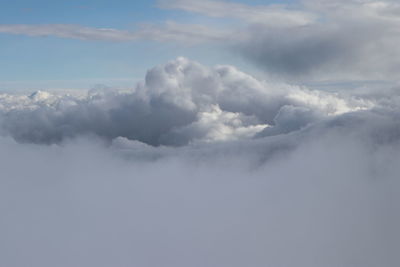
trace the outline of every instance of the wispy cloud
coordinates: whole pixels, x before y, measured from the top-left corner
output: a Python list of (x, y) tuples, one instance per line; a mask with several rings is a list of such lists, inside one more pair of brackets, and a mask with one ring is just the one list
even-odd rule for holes
[(163, 42), (171, 42), (194, 43), (209, 41), (217, 41), (224, 37), (224, 32), (201, 25), (196, 25), (180, 24), (173, 22), (167, 22), (163, 25), (145, 24), (141, 25), (138, 30), (134, 31), (121, 30), (110, 28), (101, 28), (87, 27), (79, 25), (51, 24), (45, 25), (13, 24), (0, 24), (0, 33), (32, 36), (37, 37), (56, 36), (54, 37), (89, 40), (120, 42), (144, 40)]
[(254, 6), (231, 2), (207, 0), (202, 1), (190, 0), (161, 0), (157, 3), (159, 7), (167, 9), (178, 9), (190, 12), (198, 13), (207, 16), (219, 18), (236, 18), (251, 23), (261, 23), (265, 25), (284, 26), (305, 25), (315, 20), (315, 14), (301, 10), (291, 9), (283, 5), (272, 5)]

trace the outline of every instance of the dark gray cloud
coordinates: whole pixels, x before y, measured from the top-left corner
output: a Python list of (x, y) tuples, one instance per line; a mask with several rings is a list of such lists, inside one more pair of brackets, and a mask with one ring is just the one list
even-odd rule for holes
[(303, 8), (318, 15), (319, 19), (304, 25), (283, 28), (279, 25), (250, 24), (245, 31), (241, 30), (242, 40), (233, 46), (245, 57), (263, 68), (272, 75), (294, 80), (341, 80), (345, 79), (354, 80), (378, 80), (397, 79), (397, 74), (400, 68), (398, 42), (399, 44), (399, 14), (394, 11), (399, 8), (399, 4), (393, 1), (313, 1), (305, 0)]

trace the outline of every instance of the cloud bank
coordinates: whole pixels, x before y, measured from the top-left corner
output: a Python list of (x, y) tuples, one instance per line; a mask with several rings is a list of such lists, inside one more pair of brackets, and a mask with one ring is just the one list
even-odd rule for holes
[(400, 186), (398, 161), (400, 157), (399, 96), (396, 90), (362, 91), (344, 94), (322, 92), (300, 87), (261, 81), (230, 66), (206, 67), (182, 57), (149, 70), (144, 81), (131, 91), (95, 90), (70, 96), (39, 91), (29, 95), (1, 94), (0, 99), (0, 169), (0, 237), (0, 266), (117, 266), (200, 266), (238, 267), (243, 266), (297, 266), (301, 267), (374, 266), (394, 267), (400, 263), (398, 248), (400, 244), (399, 223)]

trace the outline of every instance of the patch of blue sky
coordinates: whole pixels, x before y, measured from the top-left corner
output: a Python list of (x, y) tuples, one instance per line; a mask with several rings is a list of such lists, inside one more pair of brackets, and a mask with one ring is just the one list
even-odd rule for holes
[[(147, 69), (153, 66), (180, 56), (185, 56), (209, 65), (220, 64), (234, 64), (247, 71), (252, 68), (239, 58), (231, 56), (226, 50), (210, 45), (197, 46), (193, 47), (168, 43), (159, 43), (147, 41), (126, 42), (86, 41), (54, 37), (34, 37), (6, 34), (2, 33), (0, 37), (0, 84), (7, 84), (17, 81), (26, 86), (28, 81), (32, 82), (32, 88), (36, 88), (40, 81), (55, 80), (63, 81), (60, 87), (70, 87), (65, 81), (73, 81), (75, 86), (79, 80), (85, 81), (81, 86), (88, 86), (87, 80), (102, 81), (109, 79), (111, 84), (115, 81), (143, 77)], [(232, 23), (232, 20), (220, 18), (211, 18), (201, 15), (178, 10), (165, 10), (157, 7), (157, 1), (143, 1), (121, 0), (117, 1), (99, 0), (62, 1), (58, 0), (15, 0), (3, 3), (0, 9), (0, 24), (25, 24), (29, 25), (46, 24), (70, 24), (101, 28), (112, 28), (122, 30), (133, 30), (143, 23), (161, 24), (166, 21), (173, 21), (186, 24), (197, 24), (219, 26), (223, 27), (225, 23)], [(250, 5), (262, 5), (274, 3), (280, 4), (291, 1), (237, 0), (231, 1)]]

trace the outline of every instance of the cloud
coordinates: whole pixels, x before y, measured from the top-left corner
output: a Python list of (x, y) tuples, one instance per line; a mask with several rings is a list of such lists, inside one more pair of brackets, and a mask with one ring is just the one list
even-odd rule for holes
[(239, 23), (210, 24), (206, 25), (196, 24), (181, 24), (169, 21), (161, 25), (143, 24), (134, 31), (104, 28), (95, 28), (76, 25), (14, 25), (0, 24), (0, 33), (17, 34), (32, 36), (52, 36), (85, 40), (129, 42), (146, 40), (158, 42), (171, 42), (185, 44), (211, 43), (230, 50), (233, 55), (242, 57), (250, 62), (263, 68), (268, 76), (294, 82), (374, 80), (396, 80), (400, 67), (399, 33), (400, 19), (400, 5), (395, 1), (386, 0), (348, 1), (304, 0), (290, 5), (264, 5), (260, 6), (224, 1), (161, 0), (157, 6), (166, 9), (176, 9), (211, 17), (226, 19), (232, 18), (239, 20)]
[[(29, 96), (4, 94), (0, 96), (0, 123), (3, 134), (11, 136), (21, 142), (45, 143), (49, 144), (61, 142), (66, 139), (82, 135), (93, 135), (110, 140), (121, 136), (133, 140), (137, 140), (154, 146), (163, 145), (179, 146), (197, 142), (212, 142), (251, 138), (267, 127), (274, 127), (278, 122), (279, 126), (274, 128), (278, 132), (300, 129), (313, 121), (307, 119), (300, 121), (282, 119), (287, 110), (298, 110), (302, 113), (312, 112), (315, 119), (369, 107), (371, 103), (348, 98), (342, 98), (336, 95), (283, 84), (268, 84), (238, 70), (231, 66), (218, 66), (210, 68), (184, 58), (179, 58), (164, 65), (158, 66), (148, 71), (144, 82), (138, 84), (134, 90), (127, 92), (111, 90), (93, 90), (83, 96), (59, 95), (39, 91)], [(295, 124), (283, 126), (282, 123)]]
[[(360, 88), (329, 92), (285, 83), (260, 80), (229, 65), (206, 66), (182, 57), (149, 69), (144, 80), (131, 90), (97, 89), (67, 93), (38, 91), (31, 94), (0, 93), (0, 266), (68, 267), (72, 266), (121, 267), (125, 266), (206, 267), (278, 266), (321, 267), (354, 266), (358, 267), (399, 266), (400, 184), (400, 97), (398, 85), (388, 88), (367, 84)], [(304, 0), (300, 6), (254, 6), (222, 1), (171, 1), (160, 1), (160, 7), (187, 11), (218, 18), (234, 18), (243, 22), (242, 28), (220, 31), (210, 27), (168, 23), (163, 26), (146, 25), (133, 32), (113, 29), (101, 29), (67, 25), (0, 25), (0, 32), (36, 36), (53, 36), (86, 40), (121, 41), (147, 40), (192, 43), (207, 41), (220, 42), (266, 70), (268, 74), (291, 80), (358, 79), (395, 79), (398, 68), (398, 33), (400, 6), (396, 1), (350, 0)]]
[(293, 80), (385, 80), (396, 79), (400, 64), (398, 60), (400, 52), (398, 48), (399, 38), (398, 30), (400, 21), (396, 11), (399, 7), (398, 3), (387, 1), (304, 1), (306, 9), (318, 15), (319, 19), (304, 26), (294, 26), (283, 31), (278, 27), (266, 27), (262, 25), (249, 25), (247, 31), (243, 31), (242, 40), (235, 44), (236, 50), (246, 58), (262, 67), (271, 75)]
[(189, 12), (197, 13), (211, 17), (224, 18), (234, 18), (242, 20), (248, 23), (261, 23), (264, 25), (283, 26), (306, 25), (314, 20), (314, 15), (305, 11), (292, 9), (287, 6), (281, 5), (265, 5), (259, 6), (247, 5), (233, 2), (206, 0), (201, 2), (193, 0), (160, 0), (158, 4), (159, 7), (167, 9), (177, 9)]
[(54, 24), (42, 25), (12, 24), (0, 24), (0, 33), (40, 37), (53, 36), (63, 38), (97, 41), (124, 42), (128, 42), (146, 40), (161, 42), (179, 42), (191, 44), (207, 41), (216, 41), (225, 37), (223, 32), (200, 25), (194, 25), (180, 24), (168, 21), (161, 26), (149, 24), (142, 24), (137, 31), (131, 31), (108, 28), (96, 28), (77, 25)]
[(400, 200), (399, 160), (400, 156), (400, 97), (397, 89), (355, 91), (344, 95), (261, 81), (230, 66), (217, 66), (210, 68), (184, 58), (179, 58), (149, 70), (144, 80), (132, 91), (96, 90), (69, 95), (38, 91), (30, 95), (0, 94), (0, 212), (0, 236), (1, 266), (151, 266), (198, 267), (280, 266), (318, 267), (355, 266), (397, 266), (400, 262), (398, 251), (400, 218), (397, 204)]
[(0, 209), (2, 213), (0, 224), (0, 249), (6, 253), (0, 258), (0, 264), (6, 266), (120, 266), (217, 266), (225, 267), (282, 265), (303, 267), (366, 266), (397, 266), (400, 260), (397, 250), (400, 239), (398, 228), (400, 221), (398, 209), (400, 183), (398, 176), (399, 142), (398, 113), (367, 111), (362, 111), (331, 118), (312, 127), (287, 135), (282, 135), (254, 140), (207, 144), (179, 148), (153, 147), (123, 138), (117, 138), (111, 146), (106, 146), (92, 138), (80, 138), (64, 142), (60, 145), (46, 146), (17, 143), (7, 138), (0, 138)]

